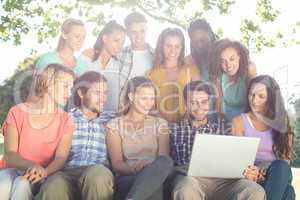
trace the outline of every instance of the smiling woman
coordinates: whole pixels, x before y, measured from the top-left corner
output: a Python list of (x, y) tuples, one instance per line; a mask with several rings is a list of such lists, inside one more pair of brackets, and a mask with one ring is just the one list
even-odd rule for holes
[(61, 29), (61, 33), (58, 44), (57, 49), (52, 52), (47, 53), (41, 56), (38, 60), (36, 64), (36, 69), (40, 71), (46, 68), (48, 64), (61, 64), (72, 69), (77, 75), (83, 74), (85, 67), (85, 63), (80, 60), (76, 59), (74, 55), (75, 52), (80, 50), (84, 42), (85, 38), (85, 34), (86, 34), (84, 25), (82, 21), (75, 19), (70, 18), (63, 22)]
[(64, 105), (69, 97), (75, 76), (73, 71), (59, 64), (50, 64), (43, 72), (37, 75), (35, 84), (33, 88), (36, 96), (28, 100), (24, 103), (18, 104), (11, 108), (3, 125), (3, 130), (5, 149), (4, 157), (0, 161), (0, 187), (1, 199), (5, 200), (12, 199), (31, 199), (33, 196), (33, 189), (42, 183), (48, 177), (63, 167), (68, 155), (71, 142), (74, 125), (68, 113), (61, 110), (60, 105)]
[(247, 48), (239, 42), (226, 39), (222, 39), (216, 43), (210, 57), (211, 58), (210, 63), (209, 74), (211, 80), (216, 84), (219, 91), (220, 97), (216, 102), (222, 105), (217, 105), (217, 108), (223, 108), (219, 111), (225, 114), (224, 115), (226, 122), (230, 122), (236, 116), (243, 112), (245, 109), (247, 101), (246, 95), (247, 87), (249, 80), (256, 76), (256, 67), (249, 59), (249, 52)]
[(157, 105), (160, 113), (163, 118), (170, 122), (176, 122), (184, 115), (185, 111), (183, 98), (182, 93), (184, 86), (191, 81), (200, 79), (200, 74), (198, 68), (194, 65), (184, 65), (184, 53), (185, 51), (184, 38), (183, 34), (181, 30), (177, 28), (168, 28), (163, 30), (159, 37), (157, 42), (157, 46), (155, 52), (155, 67), (150, 71), (149, 76), (152, 81), (156, 84), (159, 90), (159, 95)]

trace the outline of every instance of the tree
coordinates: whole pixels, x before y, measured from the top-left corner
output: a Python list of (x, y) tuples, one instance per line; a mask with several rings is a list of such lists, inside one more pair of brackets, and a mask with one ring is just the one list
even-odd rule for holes
[(300, 98), (299, 98), (292, 102), (293, 106), (294, 104), (295, 116), (293, 118), (293, 126), (295, 133), (295, 139), (294, 144), (295, 144), (294, 148), (296, 156), (295, 160), (293, 162), (293, 166), (296, 167), (300, 167)]
[[(32, 76), (31, 76), (34, 65), (36, 58), (37, 57), (27, 57), (23, 62), (19, 64), (18, 68), (12, 77), (6, 80), (2, 86), (0, 86), (0, 124), (1, 126), (6, 117), (7, 113), (11, 107), (17, 103), (18, 102), (23, 101), (27, 98), (31, 84)], [(16, 97), (20, 97), (19, 99), (15, 99)]]
[[(230, 14), (233, 10), (239, 8), (233, 7), (238, 3), (234, 0), (204, 0), (200, 1), (190, 0), (100, 0), (66, 0), (62, 1), (54, 0), (0, 0), (1, 19), (0, 26), (0, 39), (7, 41), (11, 40), (16, 44), (20, 44), (24, 35), (31, 31), (35, 31), (38, 36), (39, 42), (44, 42), (50, 37), (55, 37), (61, 21), (72, 14), (79, 16), (86, 21), (96, 24), (94, 32), (97, 33), (102, 25), (111, 17), (107, 10), (114, 10), (112, 9), (106, 9), (104, 13), (104, 8), (122, 8), (141, 11), (150, 17), (160, 21), (168, 22), (186, 29), (189, 22), (196, 18), (203, 17), (207, 17), (207, 13), (214, 13), (214, 17), (222, 17)], [(242, 34), (241, 40), (247, 45), (250, 39), (255, 39), (255, 45), (259, 51), (264, 47), (272, 47), (279, 43), (284, 43), (289, 44), (289, 42), (300, 43), (296, 38), (291, 41), (284, 40), (284, 33), (279, 31), (271, 36), (265, 34), (264, 26), (271, 23), (276, 23), (277, 18), (281, 14), (279, 10), (273, 8), (271, 0), (256, 0), (256, 14), (259, 20), (248, 18), (241, 19), (240, 30)], [(283, 29), (289, 32), (297, 32), (300, 26), (300, 22), (295, 21), (295, 27), (284, 27)], [(183, 10), (191, 10), (191, 12), (183, 13)], [(195, 3), (196, 7), (191, 7), (191, 3)], [(222, 33), (222, 30), (217, 31)]]
[[(234, 0), (204, 0), (200, 1), (194, 0), (65, 0), (61, 1), (57, 0), (0, 0), (0, 40), (7, 41), (13, 41), (15, 45), (20, 45), (24, 36), (30, 33), (36, 34), (39, 43), (46, 43), (49, 39), (57, 36), (60, 24), (65, 19), (70, 16), (79, 16), (84, 22), (95, 24), (94, 34), (98, 33), (104, 23), (111, 18), (112, 13), (114, 9), (126, 9), (139, 11), (154, 19), (164, 22), (170, 23), (185, 29), (191, 20), (198, 18), (209, 18), (209, 14), (213, 13), (213, 17), (223, 17), (231, 14), (234, 10), (239, 9), (235, 6), (239, 2)], [(276, 21), (281, 14), (279, 10), (273, 7), (271, 0), (256, 0), (256, 19), (246, 17), (241, 19), (240, 28), (241, 34), (241, 39), (245, 45), (248, 45), (250, 40), (254, 39), (256, 48), (260, 50), (265, 47), (272, 47), (283, 42), (287, 44), (292, 43), (300, 44), (300, 39), (294, 37), (292, 42), (285, 40), (283, 32), (274, 33), (272, 37), (265, 35), (265, 29), (268, 29), (267, 25), (276, 24)], [(21, 63), (15, 74), (0, 87), (0, 124), (5, 117), (8, 110), (14, 103), (13, 94), (13, 88), (16, 82), (22, 74), (32, 68), (34, 59), (31, 56)], [(300, 27), (300, 21), (295, 21), (293, 27), (282, 27), (282, 29), (296, 33)], [(23, 86), (24, 97), (30, 81), (29, 78)], [(183, 12), (183, 10), (189, 10), (189, 12)], [(222, 29), (216, 32), (222, 33)]]

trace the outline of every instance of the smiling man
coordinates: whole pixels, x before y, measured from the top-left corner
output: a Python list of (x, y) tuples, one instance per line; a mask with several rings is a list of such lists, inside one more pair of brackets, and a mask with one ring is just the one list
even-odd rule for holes
[(74, 103), (76, 107), (70, 110), (76, 129), (73, 135), (71, 150), (65, 168), (62, 172), (56, 174), (47, 182), (47, 186), (42, 190), (38, 199), (44, 200), (45, 199), (59, 200), (64, 199), (73, 199), (78, 196), (81, 196), (81, 199), (96, 200), (112, 200), (113, 196), (113, 175), (108, 166), (105, 123), (110, 119), (104, 110), (104, 106), (107, 100), (107, 96), (108, 88), (107, 81), (104, 76), (97, 72), (90, 71), (77, 78), (74, 84)]
[(153, 64), (153, 56), (154, 58), (153, 50), (150, 45), (146, 43), (147, 21), (144, 15), (136, 12), (133, 12), (126, 17), (124, 21), (126, 29), (126, 33), (130, 40), (130, 45), (124, 48), (121, 55), (121, 61), (123, 69), (127, 69), (129, 74), (128, 79), (138, 76), (145, 76), (147, 72), (152, 68)]
[(201, 81), (193, 81), (186, 85), (183, 91), (183, 94), (187, 109), (187, 116), (179, 122), (170, 125), (171, 135), (171, 150), (175, 165), (175, 168), (178, 173), (175, 177), (172, 183), (172, 196), (173, 200), (187, 200), (196, 199), (200, 200), (209, 199), (218, 199), (253, 200), (265, 200), (265, 193), (263, 188), (252, 180), (244, 179), (232, 179), (210, 178), (186, 176), (192, 152), (192, 148), (196, 134), (224, 134), (224, 129), (223, 120), (218, 120), (218, 122), (213, 122), (208, 118), (211, 89), (209, 85)]

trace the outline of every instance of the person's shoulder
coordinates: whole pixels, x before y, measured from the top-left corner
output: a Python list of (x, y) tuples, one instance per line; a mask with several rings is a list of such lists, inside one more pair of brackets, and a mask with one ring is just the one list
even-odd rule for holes
[(159, 116), (147, 115), (147, 119), (150, 121), (155, 123), (159, 125), (168, 125), (168, 124), (167, 120), (166, 120)]
[(109, 120), (108, 119), (107, 125), (109, 128), (116, 127), (118, 127), (123, 120), (123, 116), (119, 116), (112, 118)]
[(188, 64), (184, 63), (182, 67), (182, 70), (189, 71), (187, 70), (197, 71), (198, 73), (199, 70), (197, 66), (198, 65), (196, 65), (192, 63)]
[(234, 118), (233, 117), (232, 123), (233, 131), (232, 129), (232, 134), (235, 135), (243, 135), (244, 129), (244, 122), (243, 115), (246, 115), (246, 113), (243, 113), (239, 115)]
[(58, 52), (56, 51), (51, 51), (53, 52), (49, 52), (41, 55), (38, 59), (36, 63), (36, 68), (38, 69), (42, 69), (46, 68), (48, 64), (53, 63), (59, 63), (60, 61), (59, 62)]
[(169, 127), (171, 130), (172, 131), (176, 132), (175, 133), (182, 130), (183, 129), (189, 126), (188, 119), (184, 118), (182, 118), (182, 119), (176, 122), (173, 122), (169, 123)]
[(47, 59), (53, 58), (57, 58), (58, 56), (58, 52), (55, 50), (50, 52), (45, 53), (40, 56), (41, 59), (46, 59), (49, 58)]
[(162, 74), (164, 71), (164, 69), (160, 66), (154, 66), (149, 72), (149, 76), (153, 79), (160, 79)]
[(25, 103), (21, 103), (17, 104), (13, 106), (10, 108), (8, 113), (21, 114), (27, 112), (28, 112), (28, 108)]
[(184, 64), (187, 65), (191, 65), (195, 64), (194, 60), (191, 54), (190, 54), (186, 56), (185, 56), (184, 60)]
[(250, 62), (248, 66), (248, 78), (250, 79), (254, 78), (257, 74), (257, 68), (255, 63), (251, 61)]
[(243, 124), (243, 116), (242, 115), (246, 114), (244, 113), (241, 114), (237, 116), (232, 119), (232, 124)]

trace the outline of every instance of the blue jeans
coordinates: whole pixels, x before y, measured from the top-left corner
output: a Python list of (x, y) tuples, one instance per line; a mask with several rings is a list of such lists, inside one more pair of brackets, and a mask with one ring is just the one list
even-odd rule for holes
[(163, 184), (173, 169), (173, 162), (171, 158), (167, 156), (159, 156), (149, 165), (141, 171), (136, 175), (122, 176), (117, 177), (116, 182), (116, 189), (115, 200), (131, 199), (136, 200), (163, 200)]
[(295, 200), (295, 192), (293, 186), (291, 185), (292, 179), (292, 172), (290, 167), (287, 161), (283, 160), (276, 160), (271, 163), (271, 164), (267, 171), (266, 178), (266, 179), (262, 185), (264, 188), (266, 193), (267, 199), (268, 200)]

